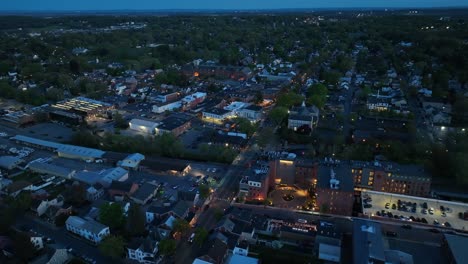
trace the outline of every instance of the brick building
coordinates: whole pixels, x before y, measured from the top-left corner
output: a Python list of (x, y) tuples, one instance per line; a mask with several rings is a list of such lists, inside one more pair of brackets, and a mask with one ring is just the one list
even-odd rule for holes
[(304, 159), (300, 159), (295, 161), (295, 182), (298, 186), (306, 188), (315, 184), (317, 180), (318, 166), (318, 162), (314, 161), (315, 160)]
[(355, 188), (357, 190), (365, 189), (370, 190), (424, 197), (429, 196), (431, 183), (431, 176), (426, 172), (422, 166), (416, 165), (403, 165), (387, 162), (383, 163), (377, 162), (360, 162), (356, 161), (351, 163), (351, 172), (353, 176)]
[(354, 201), (353, 179), (349, 167), (344, 165), (332, 166), (326, 166), (320, 165), (318, 171), (317, 178), (316, 197), (316, 204), (319, 210), (324, 213), (343, 215), (351, 215)]

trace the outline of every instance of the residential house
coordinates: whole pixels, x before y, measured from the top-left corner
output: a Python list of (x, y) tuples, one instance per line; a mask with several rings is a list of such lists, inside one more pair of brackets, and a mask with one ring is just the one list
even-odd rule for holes
[(139, 187), (138, 183), (113, 181), (109, 187), (108, 190), (109, 195), (113, 198), (117, 196), (124, 197), (128, 197), (132, 196), (138, 189)]
[(86, 190), (86, 199), (91, 202), (96, 200), (100, 198), (104, 195), (104, 189), (102, 185), (98, 183), (88, 187)]
[(151, 264), (156, 262), (155, 258), (158, 252), (158, 242), (154, 241), (149, 238), (136, 238), (131, 241), (127, 246), (127, 259), (134, 260), (140, 263)]
[(110, 231), (108, 227), (96, 221), (89, 219), (84, 219), (80, 217), (76, 216), (70, 216), (66, 221), (66, 229), (69, 231), (98, 245), (106, 236), (110, 235)]
[(32, 233), (29, 233), (30, 240), (32, 244), (35, 248), (36, 250), (40, 250), (44, 248), (44, 244), (43, 237), (34, 233), (30, 232)]
[(140, 186), (132, 196), (131, 194), (130, 198), (136, 203), (141, 204), (145, 204), (151, 199), (155, 196), (158, 189), (158, 186), (152, 183), (146, 182), (141, 185)]
[(207, 253), (196, 259), (193, 263), (203, 263), (220, 264), (224, 263), (225, 260), (227, 256), (228, 250), (228, 240), (225, 236), (218, 232), (218, 233), (213, 234), (212, 238), (210, 238), (209, 244), (208, 248), (209, 248)]
[(47, 210), (50, 206), (56, 206), (60, 207), (64, 204), (64, 200), (63, 196), (60, 195), (52, 199), (39, 200), (35, 200), (33, 201), (31, 206), (31, 210), (35, 212), (39, 217), (43, 215)]

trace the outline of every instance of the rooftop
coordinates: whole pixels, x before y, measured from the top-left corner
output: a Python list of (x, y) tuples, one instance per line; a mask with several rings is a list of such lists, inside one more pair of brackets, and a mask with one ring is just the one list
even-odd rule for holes
[(363, 220), (359, 219), (355, 219), (353, 223), (353, 263), (358, 264), (367, 264), (374, 260), (385, 262), (384, 246), (383, 242), (381, 226), (380, 223)]
[(464, 236), (445, 234), (445, 238), (448, 244), (448, 246), (455, 260), (455, 263), (459, 264), (464, 263), (468, 263), (468, 253), (466, 249), (466, 246), (468, 242), (468, 238)]
[(108, 228), (108, 227), (98, 222), (97, 221), (84, 219), (80, 217), (76, 216), (70, 216), (66, 221), (66, 225), (71, 225), (77, 228), (83, 229), (88, 231), (94, 234), (98, 234), (104, 229)]

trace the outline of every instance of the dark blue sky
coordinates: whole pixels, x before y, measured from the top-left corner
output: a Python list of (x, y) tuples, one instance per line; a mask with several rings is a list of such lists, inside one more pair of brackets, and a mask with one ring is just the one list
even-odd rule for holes
[(338, 8), (361, 7), (439, 7), (462, 6), (468, 6), (468, 0), (1, 0), (0, 10), (103, 10), (108, 10), (131, 9), (137, 10), (154, 9), (265, 9), (288, 8)]

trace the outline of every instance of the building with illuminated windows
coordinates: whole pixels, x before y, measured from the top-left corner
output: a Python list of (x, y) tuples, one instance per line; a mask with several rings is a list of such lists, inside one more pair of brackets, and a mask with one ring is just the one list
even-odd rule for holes
[(422, 166), (416, 165), (403, 165), (387, 162), (383, 163), (377, 162), (365, 162), (353, 161), (351, 164), (351, 171), (354, 180), (355, 190), (363, 190), (361, 189), (401, 194), (424, 197), (428, 196), (430, 192), (431, 180), (430, 175), (426, 172)]

